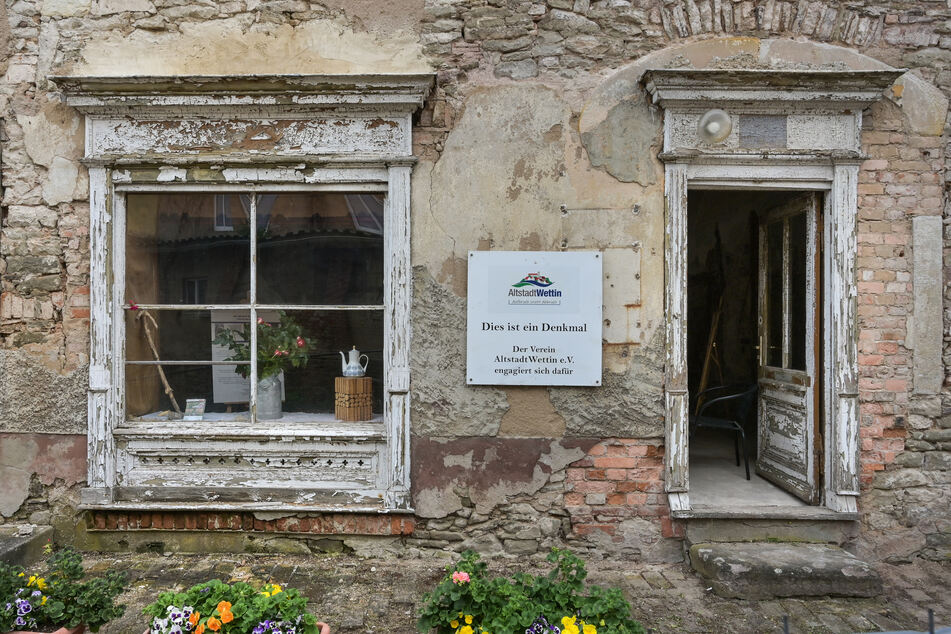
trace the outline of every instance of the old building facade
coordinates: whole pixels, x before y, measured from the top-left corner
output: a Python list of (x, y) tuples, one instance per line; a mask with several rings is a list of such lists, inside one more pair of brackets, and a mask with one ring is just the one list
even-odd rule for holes
[[(772, 522), (778, 537), (829, 536), (872, 558), (946, 560), (951, 552), (951, 435), (946, 368), (951, 349), (947, 251), (946, 132), (951, 74), (951, 8), (938, 1), (630, 0), (401, 0), (382, 7), (371, 1), (18, 0), (0, 8), (3, 221), (0, 233), (0, 512), (3, 521), (54, 525), (58, 540), (90, 548), (260, 549), (345, 547), (405, 552), (430, 548), (521, 554), (567, 544), (592, 556), (682, 559), (684, 533), (735, 519)], [(602, 374), (600, 387), (467, 386), (466, 316), (469, 251), (588, 251), (603, 254)], [(307, 369), (284, 368), (284, 417), (261, 419), (262, 387), (240, 382), (214, 338), (221, 323), (286, 319), (290, 314), (310, 344)], [(745, 418), (752, 480), (733, 461), (730, 434), (691, 432), (699, 390), (718, 383), (757, 385), (755, 414)], [(344, 424), (332, 415), (337, 350), (366, 350), (374, 397), (371, 421)], [(183, 422), (176, 413), (189, 397), (206, 399), (204, 420)], [(264, 357), (249, 365), (253, 377), (265, 375)]]

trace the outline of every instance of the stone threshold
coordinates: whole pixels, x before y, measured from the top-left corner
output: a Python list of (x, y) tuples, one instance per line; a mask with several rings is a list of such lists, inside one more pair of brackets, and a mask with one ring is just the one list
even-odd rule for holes
[(858, 521), (860, 517), (859, 513), (839, 512), (824, 507), (808, 506), (791, 506), (787, 507), (771, 506), (709, 507), (695, 506), (690, 509), (678, 510), (671, 510), (671, 517), (675, 519), (770, 519), (793, 520), (838, 521)]

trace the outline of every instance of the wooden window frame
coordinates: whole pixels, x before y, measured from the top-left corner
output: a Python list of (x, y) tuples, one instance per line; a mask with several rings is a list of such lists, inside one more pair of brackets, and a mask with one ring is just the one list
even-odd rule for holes
[[(410, 175), (415, 159), (412, 155), (412, 113), (421, 106), (433, 82), (432, 74), (372, 76), (138, 77), (130, 78), (52, 77), (66, 95), (66, 102), (86, 115), (86, 163), (90, 185), (90, 360), (88, 406), (88, 475), (81, 502), (88, 509), (131, 509), (410, 512), (409, 398), (410, 298)], [(131, 192), (244, 192), (302, 191), (379, 192), (384, 193), (384, 422), (361, 424), (319, 421), (311, 425), (284, 426), (278, 421), (240, 428), (190, 428), (170, 438), (168, 426), (124, 425), (124, 238), (125, 196)], [(213, 450), (238, 462), (258, 466), (257, 455), (282, 456), (281, 462), (305, 459), (298, 479), (315, 478), (302, 488), (271, 492), (266, 485), (221, 495), (198, 480), (190, 487), (131, 487), (137, 473), (149, 474), (148, 457), (172, 451), (186, 474), (190, 464)], [(324, 479), (319, 468), (325, 458), (338, 469)], [(262, 468), (263, 479), (279, 472)], [(350, 478), (359, 461), (362, 471)]]

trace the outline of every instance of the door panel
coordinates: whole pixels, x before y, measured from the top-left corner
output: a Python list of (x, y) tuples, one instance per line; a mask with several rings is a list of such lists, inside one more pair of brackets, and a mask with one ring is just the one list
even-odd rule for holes
[(796, 198), (777, 208), (760, 215), (759, 334), (760, 346), (757, 473), (812, 505), (819, 502), (816, 389), (817, 359), (816, 333), (818, 320), (817, 283), (819, 271), (816, 265), (819, 240), (817, 229), (818, 195), (810, 193)]

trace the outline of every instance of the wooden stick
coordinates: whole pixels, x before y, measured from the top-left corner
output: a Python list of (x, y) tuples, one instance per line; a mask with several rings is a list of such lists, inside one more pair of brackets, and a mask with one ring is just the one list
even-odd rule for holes
[[(176, 400), (172, 389), (166, 377), (163, 369), (161, 365), (157, 365), (156, 367), (161, 380), (164, 386), (164, 392), (169, 398), (174, 409), (179, 416), (183, 414)], [(143, 327), (149, 346), (156, 361), (160, 361), (160, 357), (150, 328), (148, 323), (143, 323)], [(148, 320), (156, 331), (158, 330), (158, 324), (148, 311), (140, 309), (137, 319)]]

